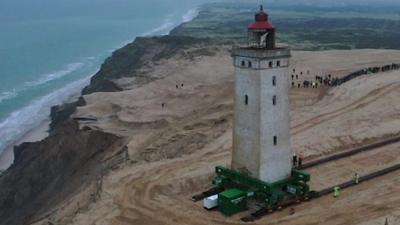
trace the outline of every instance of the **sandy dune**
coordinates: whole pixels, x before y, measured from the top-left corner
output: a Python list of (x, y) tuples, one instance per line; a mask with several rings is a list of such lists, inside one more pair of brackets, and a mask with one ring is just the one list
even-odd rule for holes
[[(151, 65), (142, 72), (155, 80), (146, 84), (137, 84), (134, 79), (123, 79), (118, 82), (125, 82), (127, 91), (112, 93), (96, 93), (85, 97), (87, 105), (78, 109), (75, 118), (93, 118), (80, 123), (82, 127), (86, 126), (114, 133), (127, 138), (130, 162), (104, 176), (101, 198), (86, 210), (78, 212), (72, 220), (72, 224), (90, 225), (110, 224), (117, 225), (140, 224), (240, 224), (239, 218), (247, 213), (226, 218), (217, 212), (206, 212), (199, 203), (194, 203), (189, 199), (192, 195), (210, 187), (210, 180), (215, 165), (229, 165), (231, 144), (233, 96), (233, 67), (227, 48), (218, 48), (216, 56), (207, 56), (190, 59), (181, 54), (158, 65)], [(319, 157), (398, 134), (400, 130), (400, 71), (396, 71), (360, 77), (336, 88), (306, 89), (291, 88), (292, 140), (293, 149), (304, 152), (308, 159)], [(296, 215), (289, 215), (288, 209), (258, 221), (254, 224), (358, 224), (363, 225), (382, 224), (386, 216), (393, 224), (400, 223), (400, 180), (397, 172), (345, 191), (339, 200), (326, 197), (296, 206)], [(321, 75), (330, 73), (336, 76), (342, 76), (349, 72), (369, 66), (400, 62), (400, 51), (372, 50), (351, 51), (295, 52), (292, 65), (298, 72), (310, 70), (310, 74), (298, 79), (310, 79), (317, 74)], [(356, 171), (366, 173), (400, 162), (399, 153), (399, 144), (394, 144), (363, 155), (356, 156), (310, 169), (314, 178), (312, 185), (316, 190), (347, 179)], [(54, 214), (55, 220), (63, 216), (64, 210)], [(73, 201), (65, 204), (71, 205)]]

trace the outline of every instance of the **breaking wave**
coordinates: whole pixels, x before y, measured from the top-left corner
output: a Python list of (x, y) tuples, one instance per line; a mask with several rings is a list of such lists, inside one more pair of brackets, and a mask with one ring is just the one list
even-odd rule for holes
[(49, 115), (51, 106), (59, 104), (61, 102), (65, 101), (78, 94), (83, 87), (89, 83), (89, 78), (84, 78), (86, 79), (79, 80), (69, 84), (62, 88), (45, 96), (33, 101), (32, 103), (19, 110), (14, 112), (4, 120), (0, 122), (0, 150), (2, 151), (17, 140), (23, 137), (24, 134), (30, 130), (40, 125), (43, 121), (47, 119)]
[(17, 96), (18, 96), (16, 89), (14, 89), (10, 91), (5, 91), (1, 93), (0, 94), (0, 103), (6, 100), (12, 99), (16, 97)]
[(199, 12), (198, 13), (198, 8), (194, 8), (194, 9), (189, 10), (187, 13), (182, 16), (182, 22), (186, 23), (187, 22), (191, 21), (192, 20), (196, 17), (197, 17)]
[[(34, 100), (28, 105), (12, 113), (6, 118), (0, 122), (0, 153), (16, 141), (24, 136), (29, 131), (38, 126), (49, 117), (50, 109), (53, 106), (66, 101), (79, 94), (82, 89), (89, 83), (90, 77), (85, 78), (68, 84), (63, 88), (57, 90), (47, 95)], [(60, 70), (40, 76), (38, 80), (23, 83), (20, 88), (5, 91), (0, 93), (0, 102), (12, 100), (18, 97), (21, 92), (25, 92), (31, 89), (40, 87), (49, 83), (63, 78), (74, 72), (86, 67), (86, 62), (70, 63)], [(142, 36), (158, 35), (166, 35), (175, 27), (182, 23), (189, 22), (198, 15), (198, 8), (188, 10), (184, 15), (169, 14), (160, 26), (153, 29), (146, 33), (142, 34)], [(89, 57), (84, 61), (88, 60), (92, 64), (96, 57)], [(123, 44), (131, 43), (131, 40), (130, 40)]]
[(167, 17), (162, 24), (158, 27), (150, 31), (143, 34), (143, 36), (160, 35), (166, 35), (175, 27), (182, 23), (185, 23), (190, 21), (198, 15), (198, 8), (194, 8), (189, 10), (179, 19), (175, 19), (173, 14), (168, 15)]
[(39, 86), (44, 85), (52, 81), (60, 79), (78, 70), (84, 66), (85, 64), (80, 62), (78, 63), (72, 63), (65, 66), (65, 68), (61, 69), (61, 70), (39, 76), (39, 79), (35, 81), (31, 81), (25, 82), (19, 87), (15, 88), (12, 90), (8, 90), (1, 93), (0, 94), (0, 103), (7, 100), (11, 100), (17, 97), (18, 97), (19, 93), (26, 91), (29, 91), (29, 89), (38, 87)]
[(84, 63), (79, 63), (81, 62), (77, 63), (72, 63), (67, 65), (66, 68), (64, 68), (61, 70), (41, 76), (38, 80), (24, 83), (24, 86), (28, 87), (32, 87), (42, 85), (52, 81), (55, 80), (59, 79), (75, 71), (76, 71), (84, 66)]

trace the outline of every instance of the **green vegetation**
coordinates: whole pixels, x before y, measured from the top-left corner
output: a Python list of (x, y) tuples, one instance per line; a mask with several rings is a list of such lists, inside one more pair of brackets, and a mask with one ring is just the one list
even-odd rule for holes
[[(113, 80), (123, 77), (134, 77), (139, 69), (147, 62), (157, 61), (171, 57), (179, 51), (190, 47), (197, 46), (194, 50), (187, 52), (188, 56), (193, 57), (201, 55), (214, 55), (212, 51), (206, 47), (216, 43), (231, 45), (245, 43), (247, 39), (247, 26), (252, 22), (257, 9), (254, 4), (244, 3), (214, 3), (204, 5), (200, 11), (199, 16), (190, 22), (183, 24), (171, 31), (171, 35), (159, 37), (140, 37), (133, 42), (116, 51), (105, 61), (100, 70), (91, 80), (91, 84), (83, 90), (83, 94), (89, 94), (95, 92), (111, 92), (123, 90)], [(372, 48), (395, 49), (400, 49), (400, 8), (383, 6), (371, 8), (359, 6), (333, 7), (328, 8), (312, 6), (270, 6), (267, 10), (273, 23), (278, 29), (278, 42), (288, 44), (294, 49), (311, 50), (344, 49)]]
[[(380, 6), (382, 7), (351, 6), (322, 8), (324, 7), (302, 6), (288, 6), (278, 7), (274, 6), (267, 9), (272, 22), (278, 29), (278, 42), (289, 44), (292, 48), (308, 50), (341, 49), (377, 48), (390, 49), (400, 49), (400, 9), (396, 7)], [(240, 43), (246, 41), (247, 25), (252, 22), (254, 13), (257, 9), (254, 4), (238, 3), (216, 3), (205, 5), (202, 9), (198, 17), (192, 21), (182, 25), (172, 31), (172, 35), (200, 37), (207, 37), (219, 40), (229, 40)]]

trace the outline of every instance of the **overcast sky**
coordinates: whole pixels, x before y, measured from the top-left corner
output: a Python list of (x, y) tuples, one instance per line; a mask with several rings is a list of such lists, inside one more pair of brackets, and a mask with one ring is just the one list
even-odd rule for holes
[(400, 4), (400, 0), (241, 0), (239, 1), (249, 2), (262, 3), (267, 5), (272, 3), (275, 4), (289, 4), (293, 5), (293, 4), (297, 5), (301, 4), (310, 5), (325, 5), (336, 6), (353, 4), (362, 5), (372, 5), (393, 4)]

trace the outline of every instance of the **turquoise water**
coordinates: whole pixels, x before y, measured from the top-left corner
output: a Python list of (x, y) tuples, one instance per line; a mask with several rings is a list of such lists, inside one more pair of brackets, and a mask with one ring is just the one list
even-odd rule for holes
[(199, 4), (212, 0), (187, 0), (183, 1), (171, 0), (77, 0), (0, 0), (0, 152), (48, 117), (50, 106), (61, 103), (80, 91), (82, 87), (88, 83), (90, 76), (96, 72), (103, 61), (114, 50), (133, 40), (137, 36), (166, 34), (175, 26), (194, 17)]

